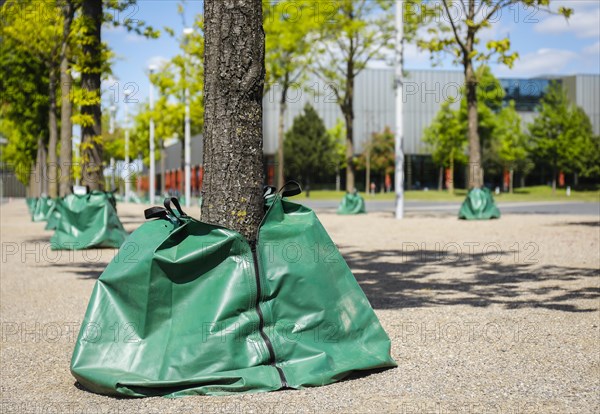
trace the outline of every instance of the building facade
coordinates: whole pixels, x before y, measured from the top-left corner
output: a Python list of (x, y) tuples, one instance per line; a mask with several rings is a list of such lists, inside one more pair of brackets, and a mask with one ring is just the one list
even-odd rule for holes
[[(406, 187), (411, 188), (435, 185), (438, 168), (432, 164), (427, 147), (422, 140), (424, 129), (429, 126), (439, 110), (442, 103), (449, 100), (458, 106), (465, 77), (461, 71), (432, 70), (407, 71), (403, 86), (404, 118), (404, 151), (406, 155)], [(576, 75), (563, 77), (515, 78), (499, 78), (505, 94), (504, 101), (513, 100), (525, 126), (534, 119), (536, 108), (550, 82), (554, 80), (562, 83), (565, 87), (568, 98), (582, 108), (590, 118), (595, 134), (600, 134), (600, 75)], [(366, 69), (356, 78), (354, 107), (355, 117), (353, 130), (356, 155), (361, 153), (365, 143), (373, 133), (380, 132), (386, 127), (395, 128), (394, 69)], [(336, 101), (332, 85), (317, 78), (312, 78), (289, 92), (284, 120), (284, 130), (290, 129), (295, 117), (299, 115), (308, 102), (315, 108), (329, 129), (344, 119)], [(277, 146), (281, 89), (275, 84), (265, 96), (263, 101), (264, 151), (268, 161), (274, 162)], [(267, 171), (269, 177), (272, 171)]]

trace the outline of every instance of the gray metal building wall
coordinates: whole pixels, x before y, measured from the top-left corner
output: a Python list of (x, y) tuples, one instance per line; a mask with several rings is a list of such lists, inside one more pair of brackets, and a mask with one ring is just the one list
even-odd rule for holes
[[(441, 104), (447, 98), (456, 98), (459, 93), (462, 80), (462, 73), (457, 71), (424, 70), (407, 72), (403, 92), (405, 121), (404, 138), (404, 149), (407, 154), (427, 154), (426, 149), (421, 141), (423, 129), (430, 124)], [(386, 126), (393, 130), (395, 126), (394, 70), (388, 69), (366, 69), (360, 73), (356, 80), (354, 108), (355, 112), (354, 131), (355, 151), (360, 154), (364, 143), (372, 133), (382, 131)], [(284, 125), (285, 130), (290, 129), (294, 118), (300, 114), (306, 103), (310, 103), (319, 113), (327, 128), (332, 128), (338, 120), (343, 120), (342, 114), (337, 103), (331, 86), (317, 77), (311, 77), (304, 85), (303, 89), (297, 88), (289, 92)], [(267, 92), (263, 100), (264, 116), (263, 122), (264, 134), (264, 153), (271, 155), (277, 151), (278, 119), (281, 89), (277, 84)]]
[[(422, 140), (423, 130), (430, 124), (440, 108), (441, 103), (448, 99), (455, 102), (454, 107), (458, 106), (460, 99), (460, 90), (464, 82), (463, 73), (459, 71), (429, 70), (408, 71), (404, 84), (403, 96), (404, 104), (404, 150), (406, 154), (429, 154)], [(362, 152), (364, 141), (374, 132), (380, 132), (388, 125), (393, 131), (395, 124), (394, 73), (393, 69), (366, 69), (356, 78), (354, 137), (356, 153)], [(314, 77), (304, 83), (304, 89), (297, 89), (290, 91), (284, 125), (285, 130), (289, 129), (293, 122), (294, 117), (301, 113), (305, 103), (310, 102), (321, 116), (327, 128), (333, 127), (338, 119), (343, 119), (332, 90), (328, 84)], [(562, 78), (570, 99), (585, 110), (592, 122), (595, 134), (600, 133), (600, 75), (576, 75)], [(264, 153), (270, 155), (275, 154), (277, 147), (277, 138), (280, 88), (276, 86), (265, 95), (263, 102), (264, 114)], [(523, 112), (523, 124), (530, 123), (535, 114), (531, 112)]]
[(593, 128), (594, 134), (600, 134), (600, 75), (576, 75), (561, 78), (565, 86), (568, 98), (582, 108), (590, 118)]

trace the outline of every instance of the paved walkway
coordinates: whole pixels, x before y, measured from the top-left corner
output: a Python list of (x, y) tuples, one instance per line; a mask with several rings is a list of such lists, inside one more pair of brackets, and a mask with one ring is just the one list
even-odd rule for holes
[[(499, 202), (498, 206), (502, 214), (543, 214), (566, 215), (583, 215), (600, 217), (600, 203), (588, 202)], [(405, 211), (410, 214), (427, 212), (428, 213), (436, 212), (442, 214), (457, 215), (460, 208), (461, 203), (436, 202), (414, 201), (406, 201), (405, 206)], [(329, 211), (336, 210), (340, 202), (332, 200), (312, 200), (298, 197), (297, 200), (316, 210)], [(368, 212), (373, 212), (386, 211), (393, 212), (395, 207), (395, 201), (366, 201), (366, 207)]]
[[(564, 215), (507, 215), (496, 221), (463, 222), (450, 215), (417, 214), (402, 221), (393, 220), (389, 212), (346, 217), (325, 213), (319, 216), (358, 279), (392, 341), (392, 354), (399, 368), (318, 388), (226, 397), (190, 397), (178, 399), (116, 399), (93, 394), (79, 388), (69, 371), (70, 357), (92, 287), (115, 253), (112, 249), (51, 253), (48, 243), (51, 233), (43, 230), (44, 223), (31, 223), (23, 201), (14, 201), (0, 206), (0, 230), (2, 245), (0, 284), (0, 401), (2, 413), (248, 413), (591, 413), (600, 412), (600, 357), (599, 226), (596, 218)], [(119, 215), (130, 232), (143, 222), (143, 206), (119, 204)], [(187, 212), (196, 217), (196, 208)]]

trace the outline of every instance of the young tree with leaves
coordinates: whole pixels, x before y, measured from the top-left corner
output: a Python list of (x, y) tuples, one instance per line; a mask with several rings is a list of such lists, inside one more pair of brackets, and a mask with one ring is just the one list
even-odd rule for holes
[(287, 175), (301, 181), (308, 198), (310, 194), (310, 186), (316, 178), (332, 173), (336, 164), (336, 143), (328, 133), (322, 120), (316, 111), (310, 104), (306, 104), (302, 113), (295, 118), (291, 129), (287, 131), (284, 143), (284, 152)]
[[(467, 141), (465, 130), (459, 119), (460, 115), (458, 110), (452, 110), (450, 102), (444, 102), (430, 126), (425, 129), (423, 140), (431, 152), (434, 163), (438, 165), (442, 168), (449, 168), (451, 178), (449, 181), (448, 192), (454, 192), (454, 170), (455, 162), (466, 162), (466, 156), (465, 152)], [(440, 188), (443, 175), (440, 171)]]
[[(3, 37), (10, 41), (15, 49), (45, 65), (47, 73), (48, 87), (47, 91), (48, 103), (47, 151), (48, 156), (46, 169), (45, 149), (43, 139), (38, 139), (38, 158), (42, 164), (39, 168), (47, 182), (48, 195), (54, 198), (58, 196), (58, 156), (57, 152), (58, 138), (58, 111), (57, 94), (63, 24), (61, 11), (55, 1), (27, 4), (15, 1), (7, 1), (2, 5)], [(33, 22), (37, 20), (36, 30), (30, 30)]]
[(542, 162), (550, 165), (552, 173), (552, 189), (554, 194), (556, 190), (557, 175), (560, 170), (578, 172), (589, 173), (594, 170), (587, 171), (586, 165), (592, 164), (581, 160), (587, 159), (591, 161), (597, 157), (598, 147), (594, 145), (595, 141), (589, 119), (582, 109), (569, 102), (564, 88), (557, 82), (552, 82), (540, 104), (540, 112), (529, 126), (529, 133), (534, 145), (535, 156)]
[(298, 85), (305, 77), (306, 72), (304, 70), (310, 63), (310, 53), (313, 46), (315, 32), (318, 27), (319, 17), (319, 7), (315, 7), (315, 0), (279, 0), (275, 2), (271, 0), (263, 0), (263, 7), (265, 38), (266, 92), (279, 90), (278, 150), (277, 155), (277, 184), (281, 187), (284, 183), (284, 152), (283, 148), (284, 132), (284, 122), (289, 91)]
[(494, 131), (494, 135), (496, 143), (498, 156), (504, 170), (508, 171), (509, 175), (509, 192), (513, 193), (514, 170), (524, 163), (528, 156), (527, 137), (522, 128), (521, 119), (515, 108), (515, 103), (511, 100), (508, 106), (504, 107), (499, 113), (497, 117), (496, 127)]
[[(395, 169), (395, 138), (394, 134), (388, 126), (382, 132), (374, 133), (369, 141), (365, 146), (363, 153), (358, 163), (360, 167), (367, 166), (367, 157), (370, 170), (383, 176), (392, 175)], [(369, 191), (369, 179), (365, 180), (365, 191)]]
[(324, 81), (323, 90), (332, 90), (343, 115), (346, 129), (346, 191), (353, 191), (355, 186), (354, 143), (354, 90), (356, 78), (370, 61), (384, 57), (384, 52), (393, 48), (394, 28), (394, 21), (391, 2), (387, 0), (337, 0), (320, 4), (324, 14), (330, 17), (321, 24), (321, 40), (318, 45), (318, 50), (323, 57), (315, 60), (315, 74)]
[(432, 53), (433, 59), (444, 53), (453, 57), (454, 63), (462, 66), (464, 73), (467, 107), (469, 154), (469, 188), (481, 187), (483, 183), (481, 144), (478, 132), (478, 123), (477, 86), (478, 80), (475, 66), (476, 62), (487, 62), (493, 59), (511, 68), (519, 54), (510, 50), (511, 45), (508, 37), (487, 42), (484, 48), (479, 45), (479, 35), (483, 29), (491, 27), (499, 14), (510, 7), (534, 7), (550, 13), (558, 13), (568, 18), (572, 13), (572, 8), (560, 7), (554, 12), (550, 7), (550, 0), (424, 0), (418, 1), (409, 0), (407, 4), (413, 17), (427, 29), (428, 37), (417, 41), (419, 47)]

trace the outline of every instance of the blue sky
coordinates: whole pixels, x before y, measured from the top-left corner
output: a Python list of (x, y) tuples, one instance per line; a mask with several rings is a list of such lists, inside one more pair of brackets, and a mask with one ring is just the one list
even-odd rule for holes
[[(520, 57), (512, 70), (501, 66), (492, 66), (496, 75), (503, 77), (533, 77), (541, 75), (550, 75), (584, 73), (600, 73), (600, 2), (596, 0), (578, 1), (553, 1), (553, 8), (563, 5), (574, 8), (575, 12), (567, 24), (562, 16), (549, 15), (539, 10), (518, 8), (505, 10), (493, 27), (484, 31), (481, 36), (482, 44), (491, 39), (510, 36), (513, 50), (519, 51)], [(146, 73), (149, 65), (159, 63), (178, 53), (178, 41), (163, 33), (160, 38), (151, 40), (129, 33), (123, 29), (106, 27), (103, 32), (104, 39), (116, 54), (112, 78), (105, 81), (103, 95), (106, 105), (115, 98), (117, 90), (122, 101), (122, 90), (126, 87), (137, 88), (136, 96), (141, 103), (147, 99), (149, 87)], [(182, 32), (184, 25), (178, 11), (176, 0), (139, 0), (137, 7), (122, 12), (120, 18), (131, 18), (143, 20), (157, 29), (167, 26), (173, 28), (178, 35)], [(406, 69), (420, 69), (431, 68), (428, 55), (417, 50), (416, 46), (408, 45), (405, 54)], [(203, 11), (203, 2), (198, 0), (186, 0), (185, 8), (186, 25), (191, 26), (195, 16)], [(438, 68), (460, 70), (446, 59)], [(384, 62), (374, 64), (378, 67), (385, 66)], [(129, 81), (134, 84), (126, 86)]]

